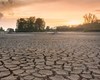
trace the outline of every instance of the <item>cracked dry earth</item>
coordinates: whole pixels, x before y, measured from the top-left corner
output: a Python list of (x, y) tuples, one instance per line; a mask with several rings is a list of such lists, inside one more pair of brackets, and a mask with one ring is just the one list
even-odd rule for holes
[(68, 32), (70, 33), (59, 33), (55, 34), (49, 33), (41, 33), (23, 34), (6, 34), (3, 38), (1, 35), (0, 40), (0, 80), (100, 80), (100, 33), (72, 33)]

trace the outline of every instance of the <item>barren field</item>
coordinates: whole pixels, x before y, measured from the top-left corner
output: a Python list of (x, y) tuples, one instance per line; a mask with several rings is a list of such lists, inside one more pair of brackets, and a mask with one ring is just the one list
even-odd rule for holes
[(92, 33), (72, 32), (68, 32), (66, 33), (55, 33), (57, 34), (49, 33), (31, 33), (23, 34), (25, 33), (14, 34), (10, 34), (0, 35), (0, 80), (100, 80), (100, 33)]

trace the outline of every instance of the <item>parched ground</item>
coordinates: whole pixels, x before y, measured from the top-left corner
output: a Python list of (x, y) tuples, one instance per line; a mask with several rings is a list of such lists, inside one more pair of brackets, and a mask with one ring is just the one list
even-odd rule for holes
[(67, 32), (69, 33), (55, 33), (57, 34), (49, 33), (42, 33), (20, 34), (9, 34), (1, 35), (0, 38), (0, 80), (100, 80), (100, 33), (84, 33), (78, 32), (80, 33), (71, 32)]

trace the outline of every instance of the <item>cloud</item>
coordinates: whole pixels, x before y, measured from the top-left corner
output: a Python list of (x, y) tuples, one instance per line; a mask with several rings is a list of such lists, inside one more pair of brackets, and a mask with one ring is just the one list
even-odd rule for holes
[(2, 15), (4, 14), (0, 13), (0, 19), (4, 16)]
[(32, 3), (33, 7), (35, 3), (36, 4), (48, 3), (60, 1), (61, 0), (0, 0), (0, 12), (4, 13), (2, 14), (13, 16), (14, 15), (13, 10), (14, 12), (16, 7), (17, 8), (23, 7), (27, 5), (31, 5)]
[(66, 5), (67, 3), (79, 5), (80, 4), (89, 5), (97, 3), (100, 3), (100, 0), (80, 0), (82, 1), (78, 0), (0, 0), (0, 10), (4, 10), (12, 8), (17, 7), (28, 5), (33, 4), (44, 3), (57, 2), (64, 2)]
[[(34, 9), (35, 8), (37, 12), (38, 8), (39, 10), (42, 9), (43, 11), (43, 8), (46, 12), (46, 8), (48, 12), (49, 6), (51, 8), (52, 6), (51, 12), (54, 11), (58, 11), (56, 10), (60, 11), (63, 10), (63, 11), (68, 9), (69, 11), (69, 8), (72, 12), (72, 9), (76, 9), (77, 10), (78, 9), (83, 10), (81, 9), (86, 10), (88, 9), (89, 10), (93, 9), (92, 10), (98, 9), (100, 6), (99, 7), (100, 0), (80, 0), (82, 1), (78, 0), (0, 0), (0, 12), (2, 12), (6, 17), (6, 13), (8, 15), (15, 15), (13, 14), (24, 12), (24, 9), (26, 10), (25, 11), (29, 11), (29, 9), (31, 13)], [(18, 9), (16, 10), (20, 9), (23, 8), (25, 8), (23, 9), (21, 9), (23, 10), (19, 12), (15, 10)], [(27, 6), (26, 5), (30, 6), (30, 8), (26, 8)], [(53, 4), (48, 4), (50, 3), (55, 3)], [(36, 3), (37, 7), (35, 7), (35, 5)], [(41, 5), (42, 3), (44, 6)], [(44, 7), (45, 6), (46, 4), (46, 7)]]
[(0, 10), (5, 10), (9, 8), (11, 8), (23, 6), (32, 4), (41, 3), (52, 2), (59, 1), (61, 0), (0, 0)]

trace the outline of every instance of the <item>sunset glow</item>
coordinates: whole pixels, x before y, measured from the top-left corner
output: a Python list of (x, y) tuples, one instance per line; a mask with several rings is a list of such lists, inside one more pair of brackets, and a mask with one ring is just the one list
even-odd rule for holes
[(69, 25), (78, 25), (84, 23), (81, 21), (73, 20), (66, 23)]
[[(0, 26), (3, 26), (5, 29), (9, 27), (16, 28), (16, 21), (17, 19), (22, 17), (26, 18), (32, 16), (44, 18), (44, 19), (46, 23), (46, 25), (53, 27), (55, 26), (62, 25), (77, 25), (83, 23), (83, 15), (90, 12), (94, 14), (99, 18), (100, 18), (100, 0), (80, 0), (82, 1), (78, 0), (28, 0), (28, 1), (26, 0), (0, 0)], [(1, 2), (3, 1), (3, 3)]]

